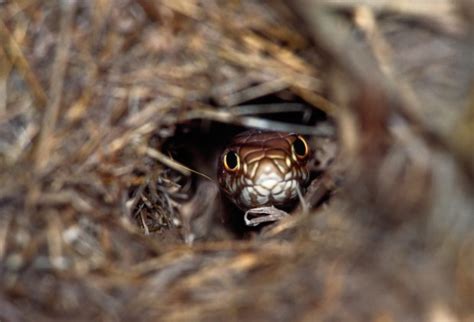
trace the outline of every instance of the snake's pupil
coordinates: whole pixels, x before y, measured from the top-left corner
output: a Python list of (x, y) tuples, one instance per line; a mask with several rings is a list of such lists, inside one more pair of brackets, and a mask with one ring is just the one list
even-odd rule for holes
[(293, 144), (294, 150), (297, 156), (302, 157), (304, 157), (307, 153), (307, 147), (305, 143), (302, 138), (297, 138), (294, 142)]
[(238, 164), (238, 158), (235, 152), (231, 151), (226, 154), (225, 162), (227, 166), (230, 170), (233, 170), (237, 168)]

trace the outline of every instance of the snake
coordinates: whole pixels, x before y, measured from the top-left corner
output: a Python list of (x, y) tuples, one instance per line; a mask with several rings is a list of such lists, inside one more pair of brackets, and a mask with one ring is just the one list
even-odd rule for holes
[(309, 178), (308, 162), (310, 159), (311, 153), (308, 143), (304, 137), (295, 133), (280, 132), (257, 130), (249, 130), (236, 135), (218, 158), (217, 176), (220, 188), (229, 199), (243, 211), (260, 207), (288, 207), (297, 199), (299, 194), (305, 186)]

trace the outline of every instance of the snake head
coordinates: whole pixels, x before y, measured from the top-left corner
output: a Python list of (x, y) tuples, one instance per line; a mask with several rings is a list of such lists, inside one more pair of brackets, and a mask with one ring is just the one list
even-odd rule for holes
[(218, 161), (218, 180), (221, 188), (230, 200), (243, 210), (259, 207), (272, 206), (287, 207), (298, 197), (298, 188), (301, 192), (309, 178), (307, 162), (311, 154), (308, 144), (304, 138), (298, 134), (281, 132), (268, 132), (257, 130), (250, 130), (237, 135), (223, 152)]

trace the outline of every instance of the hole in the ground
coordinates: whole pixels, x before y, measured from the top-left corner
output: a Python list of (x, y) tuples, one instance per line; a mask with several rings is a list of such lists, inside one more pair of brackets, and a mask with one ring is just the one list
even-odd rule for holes
[[(260, 230), (265, 225), (261, 225), (256, 228), (250, 228), (245, 225), (243, 218), (244, 212), (219, 193), (217, 187), (217, 163), (220, 155), (235, 135), (249, 129), (244, 127), (204, 120), (195, 120), (177, 126), (173, 136), (161, 145), (161, 152), (192, 170), (190, 181), (172, 169), (160, 173), (159, 177), (148, 176), (144, 188), (134, 188), (134, 194), (139, 193), (143, 195), (134, 206), (134, 213), (140, 226), (161, 227), (159, 231), (176, 228), (185, 239), (197, 240), (245, 238)], [(285, 101), (279, 96), (273, 95), (246, 102), (246, 115), (252, 115), (252, 109), (259, 112), (254, 116), (265, 119), (293, 124), (296, 133), (299, 125), (313, 125), (327, 121), (327, 116), (322, 112), (310, 106), (304, 104), (302, 100)], [(320, 175), (320, 171), (311, 171), (309, 178), (313, 179)], [(297, 203), (295, 202), (285, 208), (288, 212), (292, 211)], [(169, 213), (166, 217), (158, 215), (153, 212)], [(267, 113), (265, 106), (271, 106)], [(286, 110), (284, 106), (293, 106)], [(167, 186), (168, 190), (164, 189), (162, 185)], [(304, 147), (299, 146), (298, 151)], [(160, 205), (154, 205), (157, 201)]]

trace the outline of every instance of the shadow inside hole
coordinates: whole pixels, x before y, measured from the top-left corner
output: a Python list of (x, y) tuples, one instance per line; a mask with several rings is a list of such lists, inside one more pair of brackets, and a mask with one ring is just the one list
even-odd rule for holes
[[(249, 129), (244, 127), (201, 119), (187, 122), (178, 125), (172, 138), (168, 139), (161, 147), (163, 153), (192, 170), (192, 189), (191, 196), (196, 195), (196, 191), (204, 180), (212, 180), (217, 186), (217, 167), (220, 154), (231, 141), (234, 136)], [(229, 238), (247, 238), (262, 229), (263, 225), (256, 227), (247, 227), (244, 222), (244, 211), (238, 208), (221, 193), (219, 197), (214, 200), (221, 205), (215, 207), (208, 224), (225, 229), (230, 234)], [(264, 119), (282, 122), (295, 125), (313, 125), (328, 119), (324, 113), (300, 102), (302, 109), (298, 111), (286, 112), (284, 104), (295, 102), (282, 102), (279, 97), (268, 97), (252, 101), (245, 105), (251, 113), (252, 106), (275, 105), (281, 105), (281, 113), (261, 113), (252, 116)], [(222, 239), (223, 234), (213, 234), (214, 227), (209, 227), (210, 234), (203, 239)], [(284, 210), (291, 212), (295, 207), (297, 202)], [(208, 204), (208, 199), (201, 202)], [(207, 197), (205, 193), (200, 195)]]

